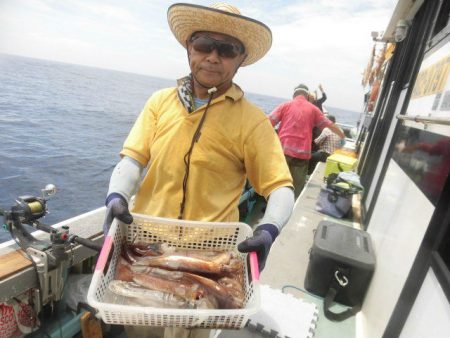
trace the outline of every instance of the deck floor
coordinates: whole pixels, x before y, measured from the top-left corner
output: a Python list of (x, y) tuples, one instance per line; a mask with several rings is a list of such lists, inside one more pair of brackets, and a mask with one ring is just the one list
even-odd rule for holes
[[(315, 303), (320, 311), (314, 338), (350, 338), (355, 337), (355, 318), (353, 317), (339, 323), (329, 321), (323, 314), (323, 298), (310, 294), (304, 290), (304, 281), (309, 259), (309, 250), (312, 246), (314, 233), (320, 221), (327, 220), (353, 227), (359, 227), (359, 223), (352, 220), (338, 219), (324, 215), (315, 210), (316, 201), (323, 183), (324, 163), (319, 163), (300, 196), (298, 198), (294, 206), (293, 214), (273, 245), (265, 268), (261, 275), (260, 282), (273, 288), (280, 289), (288, 285), (295, 286), (303, 291), (292, 288), (286, 288), (285, 292), (309, 302)], [(250, 338), (265, 337), (261, 334), (247, 329), (236, 331), (223, 329), (218, 338)], [(332, 310), (339, 312), (346, 308), (336, 305)]]

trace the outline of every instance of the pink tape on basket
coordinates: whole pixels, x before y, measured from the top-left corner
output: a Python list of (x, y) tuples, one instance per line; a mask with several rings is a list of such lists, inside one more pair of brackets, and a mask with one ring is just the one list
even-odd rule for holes
[(108, 257), (113, 243), (112, 236), (107, 236), (104, 241), (104, 243), (100, 254), (97, 262), (95, 270), (98, 271), (98, 270), (103, 271), (107, 262)]
[(257, 282), (259, 279), (260, 274), (259, 269), (258, 261), (256, 252), (251, 252), (249, 253), (250, 257), (250, 265), (252, 280)]

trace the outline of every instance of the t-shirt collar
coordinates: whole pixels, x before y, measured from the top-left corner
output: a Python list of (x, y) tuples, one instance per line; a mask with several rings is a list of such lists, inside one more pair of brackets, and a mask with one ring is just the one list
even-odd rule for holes
[[(192, 86), (191, 75), (189, 75), (184, 77), (177, 80), (177, 91), (178, 97), (180, 101), (189, 113), (193, 112), (195, 110), (195, 106), (193, 98), (193, 91)], [(244, 94), (241, 88), (237, 84), (233, 83), (231, 87), (222, 95), (219, 97), (214, 99), (213, 102), (217, 102), (222, 100), (226, 98), (230, 98), (234, 101), (237, 101), (242, 98)]]

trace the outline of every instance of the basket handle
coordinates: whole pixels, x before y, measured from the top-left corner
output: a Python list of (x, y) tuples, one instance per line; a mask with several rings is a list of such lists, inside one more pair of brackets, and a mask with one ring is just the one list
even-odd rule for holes
[(259, 268), (257, 256), (256, 251), (255, 253), (254, 251), (249, 253), (250, 268), (251, 272), (252, 281), (258, 282), (260, 273)]
[(112, 236), (106, 236), (105, 240), (96, 265), (95, 271), (104, 271), (106, 264), (108, 260), (109, 254), (111, 250), (113, 242)]

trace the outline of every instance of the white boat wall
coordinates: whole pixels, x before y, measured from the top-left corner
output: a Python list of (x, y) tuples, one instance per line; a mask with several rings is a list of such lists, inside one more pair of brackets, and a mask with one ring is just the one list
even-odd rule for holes
[[(449, 19), (450, 1), (406, 1), (399, 1), (389, 24), (384, 34), (372, 34), (379, 44), (387, 43), (377, 76), (380, 86), (378, 98), (373, 109), (367, 105), (364, 121), (360, 126), (360, 134), (357, 147), (361, 148), (359, 172), (366, 190), (362, 200), (362, 225), (371, 235), (377, 258), (377, 265), (361, 311), (357, 316), (357, 337), (446, 337), (450, 331), (450, 180), (449, 176), (450, 164), (450, 25)], [(407, 28), (406, 37), (402, 31), (405, 24)]]

